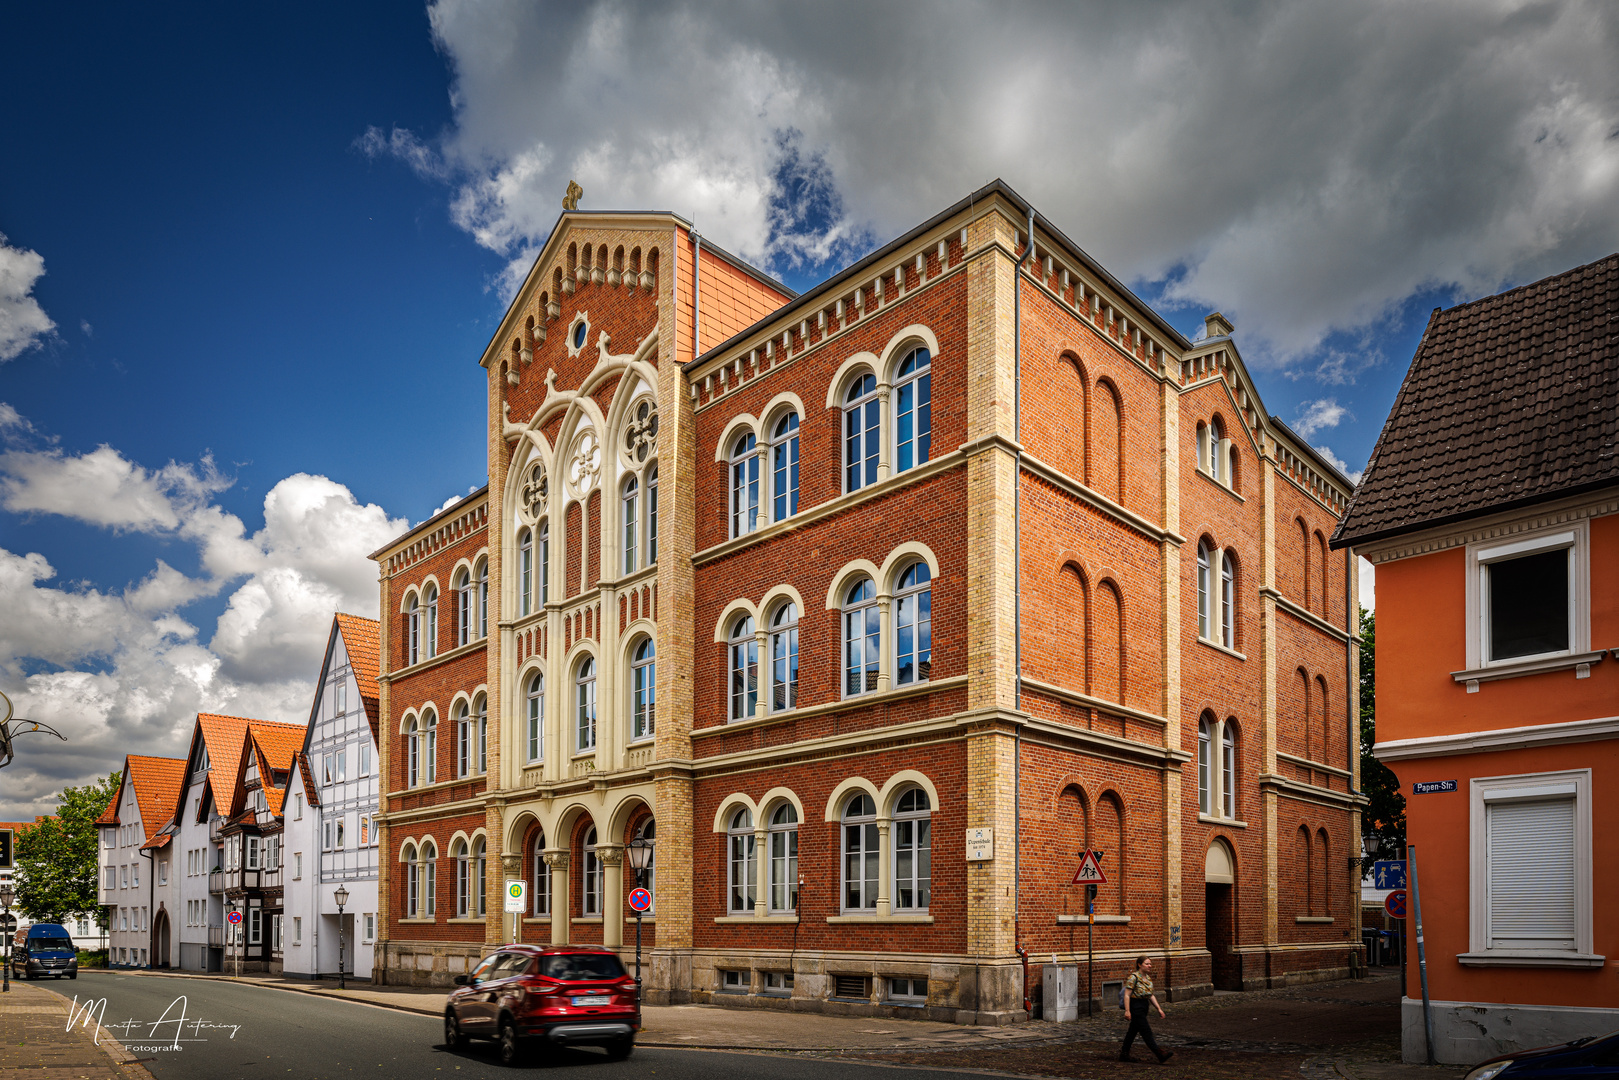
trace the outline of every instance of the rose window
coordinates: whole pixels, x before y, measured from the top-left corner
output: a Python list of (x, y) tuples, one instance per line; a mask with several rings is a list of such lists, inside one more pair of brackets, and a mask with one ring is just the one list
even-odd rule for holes
[(570, 466), (569, 479), (575, 490), (581, 493), (588, 491), (594, 487), (601, 468), (601, 449), (595, 434), (587, 431), (579, 437), (576, 443), (573, 457)]
[(639, 406), (634, 417), (626, 427), (624, 439), (625, 451), (637, 465), (642, 464), (655, 452), (659, 421), (657, 409), (650, 401), (642, 401)]
[(542, 515), (548, 496), (548, 478), (541, 464), (535, 463), (529, 470), (524, 484), (520, 492), (521, 503), (530, 519), (537, 519)]

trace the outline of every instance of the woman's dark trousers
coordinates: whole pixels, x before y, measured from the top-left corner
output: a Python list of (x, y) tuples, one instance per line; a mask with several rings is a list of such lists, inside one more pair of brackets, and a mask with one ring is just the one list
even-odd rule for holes
[(1149, 1022), (1150, 998), (1130, 998), (1130, 1023), (1120, 1053), (1121, 1060), (1129, 1056), (1138, 1033), (1147, 1047), (1156, 1057), (1162, 1058), (1163, 1054), (1156, 1041)]

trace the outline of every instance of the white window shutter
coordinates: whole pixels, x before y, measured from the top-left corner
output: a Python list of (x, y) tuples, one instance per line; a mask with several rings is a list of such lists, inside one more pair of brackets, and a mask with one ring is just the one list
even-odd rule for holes
[(1486, 806), (1487, 880), (1486, 912), (1488, 947), (1503, 949), (1538, 949), (1575, 950), (1576, 923), (1575, 804), (1573, 798), (1548, 801), (1519, 802), (1513, 801), (1492, 802)]

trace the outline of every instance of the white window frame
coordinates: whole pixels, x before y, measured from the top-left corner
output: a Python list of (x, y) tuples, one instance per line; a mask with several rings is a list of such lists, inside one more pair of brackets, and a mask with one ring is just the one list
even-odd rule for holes
[(595, 657), (587, 655), (580, 660), (576, 668), (575, 683), (575, 755), (594, 754), (597, 744), (598, 720), (598, 673)]
[(754, 914), (757, 902), (758, 875), (757, 870), (758, 852), (752, 811), (745, 807), (739, 807), (731, 812), (727, 825), (727, 916), (744, 916)]
[(1214, 560), (1210, 558), (1211, 549), (1205, 542), (1199, 541), (1196, 557), (1197, 636), (1205, 641), (1210, 639), (1213, 623), (1213, 584)]
[(1229, 721), (1223, 721), (1219, 726), (1220, 735), (1218, 756), (1220, 783), (1220, 800), (1219, 804), (1222, 816), (1228, 820), (1236, 820), (1237, 752), (1236, 738)]
[(489, 571), (487, 559), (480, 559), (477, 564), (477, 573), (478, 635), (479, 639), (487, 638)]
[(436, 782), (436, 752), (437, 718), (436, 709), (425, 709), (422, 715), (422, 773), (424, 783), (429, 785)]
[[(1553, 772), (1474, 778), (1469, 781), (1470, 899), (1469, 952), (1457, 957), (1462, 964), (1470, 966), (1575, 967), (1602, 967), (1606, 958), (1594, 954), (1593, 912), (1592, 769)], [(1574, 950), (1500, 949), (1490, 947), (1487, 923), (1488, 904), (1486, 810), (1489, 803), (1564, 797), (1574, 798), (1575, 927)]]
[(472, 626), (475, 615), (475, 601), (473, 579), (469, 571), (464, 568), (457, 572), (455, 587), (457, 597), (456, 646), (465, 646), (473, 640)]
[(527, 529), (522, 529), (518, 538), (518, 557), (519, 571), (517, 579), (518, 602), (517, 606), (519, 617), (531, 614), (533, 610), (534, 533)]
[(437, 656), (437, 619), (439, 596), (439, 591), (436, 583), (428, 582), (423, 591), (423, 632), (422, 636), (424, 659), (431, 659)]
[[(1491, 541), (1468, 544), (1467, 551), (1467, 659), (1469, 669), (1482, 669), (1554, 659), (1588, 652), (1590, 637), (1590, 551), (1589, 520), (1583, 519), (1574, 523), (1518, 535), (1508, 542)], [(1559, 549), (1570, 549), (1569, 582), (1569, 649), (1495, 660), (1487, 655), (1490, 633), (1487, 565), (1519, 557)]]
[(1222, 550), (1219, 553), (1219, 580), (1220, 584), (1219, 615), (1219, 643), (1230, 649), (1235, 649), (1236, 593), (1237, 586), (1233, 559), (1228, 551)]
[[(881, 393), (882, 387), (868, 371), (853, 376), (843, 395), (840, 435), (840, 475), (842, 492), (848, 493), (870, 486), (881, 479), (882, 464), (880, 448), (883, 443)], [(864, 387), (867, 377), (872, 378), (872, 387), (857, 394), (855, 389)], [(875, 458), (875, 475), (867, 479), (868, 465)], [(856, 482), (851, 484), (850, 469), (857, 468)], [(851, 416), (855, 418), (855, 435), (850, 433)], [(878, 418), (875, 432), (870, 421), (873, 414)]]
[(646, 468), (645, 495), (645, 511), (643, 515), (645, 522), (646, 549), (645, 566), (656, 565), (658, 555), (657, 549), (658, 537), (658, 465), (655, 460)]
[(599, 833), (593, 825), (584, 836), (582, 846), (583, 878), (581, 885), (581, 914), (585, 917), (598, 917), (603, 915), (605, 883), (604, 866), (598, 855)]
[[(845, 797), (839, 820), (839, 910), (846, 914), (870, 914), (878, 911), (883, 873), (881, 830), (875, 800), (868, 791), (855, 791)], [(848, 907), (849, 883), (848, 868), (851, 854), (859, 859), (862, 872), (860, 880), (860, 906)], [(850, 805), (862, 797), (871, 803), (872, 813), (850, 814)], [(860, 844), (858, 851), (850, 847), (849, 840), (850, 828), (859, 828)], [(874, 875), (869, 877), (864, 873), (869, 861), (874, 859), (876, 864)]]
[(635, 744), (655, 737), (656, 723), (656, 647), (652, 639), (648, 636), (637, 645), (630, 667), (631, 677), (630, 742)]
[(480, 836), (475, 838), (472, 848), (472, 863), (475, 880), (473, 889), (475, 898), (477, 917), (482, 918), (487, 915), (487, 840)]
[[(894, 662), (892, 667), (894, 686), (911, 685), (927, 681), (931, 671), (931, 601), (932, 569), (925, 561), (919, 560), (906, 566), (895, 579), (896, 588), (892, 602), (894, 615)], [(908, 658), (900, 653), (903, 630), (911, 630), (912, 649)], [(915, 573), (927, 573), (927, 581), (903, 586), (906, 576)], [(909, 658), (914, 665), (908, 678), (904, 666)], [(924, 596), (927, 601), (927, 612), (925, 616), (920, 612)]]
[(773, 425), (769, 453), (769, 517), (772, 522), (787, 520), (798, 512), (800, 489), (800, 436), (801, 420), (796, 412), (788, 412), (777, 418)]
[(545, 834), (541, 832), (536, 834), (532, 848), (533, 866), (534, 899), (531, 912), (533, 917), (548, 918), (552, 913), (552, 887), (551, 866), (545, 860)]
[(407, 612), (407, 646), (408, 650), (407, 663), (413, 665), (421, 661), (421, 611), (419, 599), (416, 593), (412, 592), (407, 598), (406, 608)]
[[(792, 914), (797, 912), (799, 865), (798, 845), (800, 824), (796, 807), (790, 801), (783, 801), (772, 810), (768, 830), (768, 849), (765, 856), (769, 859), (769, 911), (773, 914)], [(785, 817), (792, 820), (780, 820)]]
[(1198, 723), (1197, 746), (1198, 805), (1200, 814), (1211, 815), (1214, 807), (1214, 786), (1213, 733), (1206, 718), (1200, 717)]
[(736, 722), (752, 719), (756, 714), (759, 688), (758, 671), (759, 656), (755, 622), (751, 616), (741, 615), (733, 621), (731, 633), (727, 643), (728, 671), (728, 721)]
[[(881, 685), (883, 652), (882, 645), (880, 600), (875, 583), (871, 578), (862, 576), (845, 584), (840, 606), (840, 654), (841, 662), (839, 675), (840, 697), (850, 698), (877, 691)], [(860, 689), (850, 690), (849, 674), (855, 669), (852, 665), (852, 646), (857, 640), (860, 644), (861, 652), (858, 669), (862, 673)], [(856, 588), (870, 585), (871, 596), (851, 603), (849, 598)], [(868, 679), (866, 673), (873, 667), (871, 652), (875, 649), (875, 678)], [(860, 619), (860, 633), (850, 633), (854, 619)], [(876, 640), (873, 644), (872, 621), (875, 617), (877, 626)]]
[(370, 943), (375, 940), (375, 913), (367, 912), (362, 914), (362, 942)]
[(756, 436), (750, 431), (737, 436), (728, 460), (728, 475), (730, 522), (730, 536), (737, 537), (756, 531), (760, 524), (761, 510), (761, 457)]
[(488, 772), (488, 704), (486, 694), (479, 693), (474, 700), (477, 707), (474, 714), (477, 757), (477, 773), (482, 776)]
[(471, 899), (471, 862), (469, 848), (464, 840), (456, 839), (450, 855), (456, 866), (455, 918), (469, 918), (471, 913), (470, 903)]
[(624, 479), (621, 490), (622, 534), (622, 572), (627, 575), (637, 570), (638, 524), (637, 504), (639, 500), (640, 484), (637, 475), (631, 474)]
[(537, 526), (538, 564), (539, 605), (543, 607), (549, 600), (550, 537), (548, 519), (542, 519)]
[(472, 770), (473, 750), (472, 722), (469, 705), (465, 700), (456, 705), (455, 733), (456, 743), (456, 777), (463, 778), (469, 776)]
[(525, 724), (524, 737), (526, 764), (536, 764), (543, 761), (544, 737), (543, 733), (545, 716), (544, 701), (545, 694), (543, 673), (535, 670), (524, 680), (524, 707)]
[[(922, 914), (928, 912), (928, 902), (931, 898), (931, 816), (934, 809), (931, 795), (920, 786), (907, 788), (895, 797), (890, 829), (892, 853), (890, 874), (891, 882), (890, 896), (892, 911), (913, 914)], [(906, 883), (913, 890), (912, 903), (908, 905), (902, 902), (902, 880), (899, 875), (902, 846), (912, 854), (912, 874)], [(898, 809), (902, 800), (913, 793), (928, 805), (924, 810), (902, 811)], [(928, 872), (925, 877), (919, 873), (920, 858), (926, 852)], [(909, 844), (903, 844), (902, 837), (908, 825), (912, 834)]]
[(769, 655), (769, 710), (774, 712), (797, 708), (799, 696), (799, 617), (796, 603), (789, 600), (778, 604), (772, 613), (768, 639)]
[[(927, 463), (931, 456), (931, 373), (931, 351), (924, 345), (915, 345), (909, 349), (893, 370), (898, 373), (907, 361), (917, 354), (922, 356), (912, 371), (902, 376), (896, 375), (896, 380), (890, 393), (894, 416), (891, 424), (893, 444), (892, 457), (894, 475), (916, 468)], [(912, 462), (908, 465), (902, 464), (900, 431), (904, 398), (908, 390), (912, 395), (910, 412), (912, 417)], [(928, 419), (925, 429), (919, 426), (917, 417), (924, 406), (916, 400), (925, 379), (928, 388), (926, 406)], [(924, 439), (927, 447), (919, 449)]]

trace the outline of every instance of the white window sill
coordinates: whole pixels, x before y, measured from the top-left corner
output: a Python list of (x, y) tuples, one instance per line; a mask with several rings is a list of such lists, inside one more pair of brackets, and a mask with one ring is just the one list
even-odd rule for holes
[(1247, 823), (1238, 819), (1213, 816), (1204, 812), (1198, 812), (1198, 822), (1216, 826), (1243, 829), (1248, 827)]
[(1240, 660), (1246, 661), (1246, 655), (1215, 640), (1199, 636), (1196, 640), (1201, 644), (1227, 654)]
[(410, 918), (403, 918), (398, 921), (402, 925), (433, 925), (437, 922), (436, 918), (430, 917), (414, 917)]
[(1319, 924), (1328, 925), (1334, 923), (1334, 917), (1328, 916), (1319, 916), (1295, 915), (1295, 924)]
[(738, 915), (715, 917), (713, 923), (721, 925), (775, 924), (796, 925), (800, 920), (796, 914), (776, 914), (767, 916), (747, 915)]
[(1240, 502), (1246, 502), (1245, 498), (1225, 483), (1212, 475), (1201, 466), (1197, 466), (1194, 470), (1197, 475)]
[(1599, 968), (1605, 965), (1605, 956), (1601, 955), (1548, 950), (1492, 950), (1487, 952), (1458, 954), (1457, 959), (1460, 964), (1471, 967), (1531, 967), (1554, 968)]
[(553, 919), (549, 916), (525, 916), (521, 921), (526, 925), (550, 925)]
[(935, 919), (929, 914), (893, 914), (885, 916), (874, 914), (851, 914), (826, 917), (826, 923), (834, 924), (932, 925)]
[(1606, 649), (1593, 652), (1575, 653), (1515, 662), (1506, 662), (1479, 668), (1451, 672), (1454, 682), (1466, 684), (1468, 693), (1478, 692), (1478, 684), (1484, 682), (1575, 669), (1577, 679), (1589, 677), (1590, 666), (1601, 661), (1606, 654)]
[(596, 754), (596, 748), (592, 747), (587, 749), (576, 751), (572, 754), (572, 759), (576, 761), (594, 758)]
[(484, 925), (485, 919), (481, 917), (464, 916), (466, 917), (453, 917), (445, 920), (446, 924), (453, 925)]
[[(1131, 916), (1125, 915), (1111, 915), (1097, 914), (1094, 921), (1096, 925), (1128, 925), (1131, 921)], [(1056, 921), (1060, 925), (1087, 925), (1091, 921), (1086, 914), (1059, 914)]]
[(581, 925), (602, 924), (604, 920), (602, 916), (585, 916), (583, 917), (575, 917), (570, 920), (571, 924), (576, 925)]

